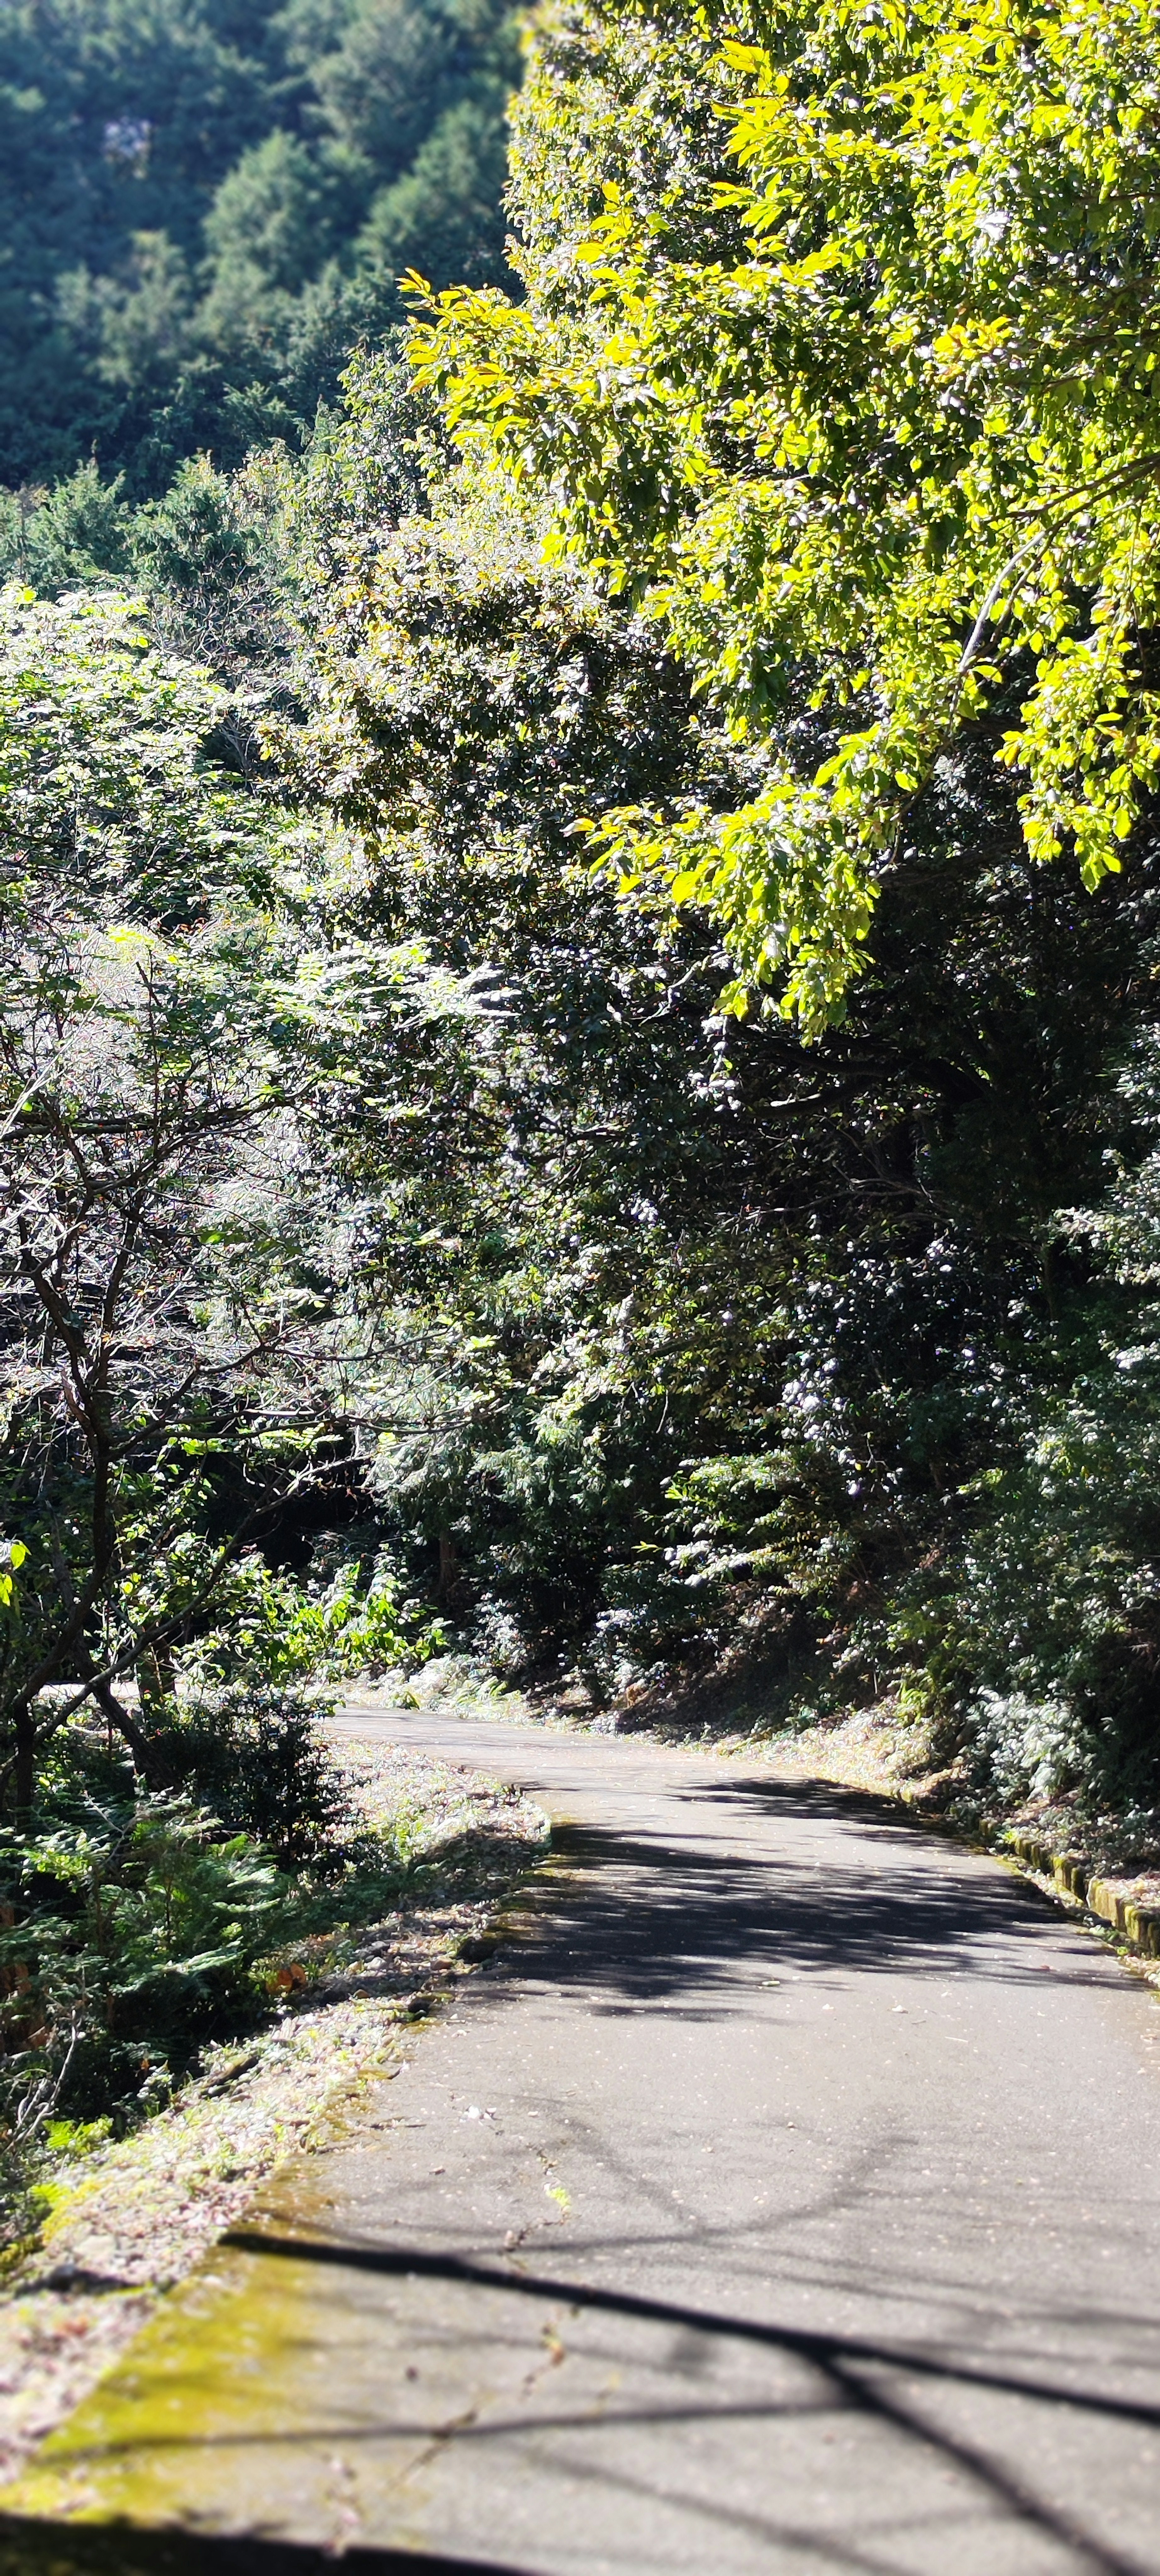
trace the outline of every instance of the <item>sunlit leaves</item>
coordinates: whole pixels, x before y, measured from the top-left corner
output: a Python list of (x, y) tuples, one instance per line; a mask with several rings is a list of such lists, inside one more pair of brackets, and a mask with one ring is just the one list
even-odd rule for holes
[[(439, 299), (413, 335), (419, 375), (439, 388), (455, 436), (486, 445), (513, 477), (550, 496), (556, 549), (577, 551), (657, 619), (766, 778), (742, 814), (704, 826), (690, 867), (687, 818), (657, 817), (644, 835), (614, 819), (609, 846), (719, 918), (739, 971), (732, 999), (771, 979), (808, 1031), (831, 1015), (862, 958), (870, 909), (908, 811), (950, 738), (1004, 700), (999, 756), (1021, 774), (1024, 836), (1036, 859), (1073, 852), (1087, 888), (1116, 868), (1156, 769), (1156, 714), (1140, 673), (1160, 575), (1160, 508), (1153, 382), (1160, 332), (1154, 208), (1160, 201), (1160, 13), (1154, 0), (1085, 0), (1065, 14), (999, 0), (859, 12), (836, 0), (818, 10), (777, 9), (765, 48), (728, 38), (716, 63), (718, 141), (703, 144), (699, 177), (715, 216), (690, 257), (688, 198), (621, 174), (611, 180), (576, 152), (577, 108), (558, 65), (529, 88), (516, 168), (533, 167), (524, 305), (460, 290)], [(834, 734), (827, 756), (786, 735), (786, 687), (804, 668), (812, 707)], [(623, 39), (647, 106), (647, 42)], [(554, 133), (563, 186), (545, 216)], [(590, 152), (617, 155), (613, 134), (590, 126)], [(600, 29), (606, 61), (619, 42), (615, 24)]]

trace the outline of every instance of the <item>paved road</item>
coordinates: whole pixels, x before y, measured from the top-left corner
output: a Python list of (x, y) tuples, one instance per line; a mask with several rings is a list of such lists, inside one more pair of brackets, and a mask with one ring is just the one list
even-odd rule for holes
[(350, 2549), (355, 2567), (481, 2565), (507, 2576), (747, 2576), (837, 2570), (872, 2576), (1133, 2576), (1160, 2569), (1160, 2020), (1154, 1995), (1010, 1874), (845, 1792), (630, 1741), (570, 1738), (423, 1712), (356, 1721), (533, 1786), (570, 1822), (565, 1873), (549, 1881), (521, 1940), (468, 1981), (345, 2146), (311, 2163), (168, 2307), (51, 2448), (34, 2500), (207, 2535), (250, 2533)]

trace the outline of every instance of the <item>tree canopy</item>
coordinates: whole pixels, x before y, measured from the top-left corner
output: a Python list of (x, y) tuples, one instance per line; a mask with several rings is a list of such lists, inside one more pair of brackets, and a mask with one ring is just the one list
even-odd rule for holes
[[(1114, 870), (1156, 775), (1158, 710), (1147, 659), (1156, 606), (1157, 15), (1148, 4), (855, 7), (820, 8), (774, 7), (734, 34), (698, 20), (684, 61), (677, 15), (620, 15), (547, 47), (517, 130), (514, 194), (524, 233), (525, 302), (491, 289), (452, 288), (413, 341), (421, 373), (440, 388), (458, 436), (485, 440), (508, 470), (549, 497), (556, 536), (655, 619), (755, 764), (751, 793), (727, 815), (686, 809), (621, 815), (603, 835), (631, 875), (660, 869), (675, 899), (709, 905), (739, 970), (732, 1003), (771, 978), (809, 1031), (838, 1009), (862, 960), (873, 908), (939, 761), (970, 728), (983, 726), (1020, 787), (1021, 830), (1034, 859), (1072, 852), (1088, 889)], [(652, 135), (617, 136), (616, 112), (634, 86)], [(669, 165), (659, 145), (674, 124), (682, 144)]]
[[(196, 248), (164, 217), (193, 281), (167, 377), (125, 396), (122, 479), (93, 458), (0, 502), (0, 549), (17, 577), (0, 601), (0, 1343), (0, 1906), (0, 2022), (49, 2100), (82, 2017), (75, 2098), (127, 2101), (161, 1899), (180, 1878), (207, 1948), (181, 1955), (188, 2030), (239, 2005), (236, 1978), (324, 1856), (356, 1903), (359, 1860), (328, 1845), (310, 1706), (347, 1673), (417, 1662), (436, 1645), (558, 1707), (778, 1730), (860, 1708), (910, 1728), (964, 1823), (1013, 1811), (1132, 1853), (1159, 1849), (1160, 855), (1153, 777), (1152, 23), (1140, 9), (770, 12), (725, 23), (685, 6), (568, 8), (539, 24), (517, 118), (512, 188), (524, 301), (449, 247), (457, 280), (415, 326), (416, 382), (392, 329), (353, 357), (309, 423), (286, 370), (324, 310), (352, 328), (425, 171), (469, 165), (508, 24), (392, 12), (315, 11), (195, 26), (259, 61), (198, 201)], [(237, 448), (181, 454), (187, 393), (237, 429)], [(4, 1978), (33, 1959), (38, 2018)]]

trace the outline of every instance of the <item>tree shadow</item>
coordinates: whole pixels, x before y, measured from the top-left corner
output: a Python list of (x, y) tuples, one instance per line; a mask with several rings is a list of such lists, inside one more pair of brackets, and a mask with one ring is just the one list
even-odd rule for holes
[[(661, 2001), (693, 2017), (716, 2017), (745, 2008), (746, 1989), (798, 1976), (837, 1979), (872, 1972), (1035, 1982), (1049, 1963), (1058, 1982), (1105, 1983), (1109, 1968), (1033, 1887), (976, 1863), (879, 1800), (824, 1784), (739, 1781), (667, 1787), (656, 1831), (569, 1826), (554, 1841), (570, 1867), (531, 1903), (520, 1942), (496, 1950), (483, 1975), (580, 1993), (587, 2011), (616, 2014)], [(645, 2387), (604, 2410), (605, 2426), (695, 2428), (731, 2414), (770, 2423), (829, 2411), (860, 2419), (962, 2480), (1000, 2528), (1020, 2530), (1082, 2576), (1139, 2576), (1139, 2563), (1056, 2505), (1035, 2483), (1019, 2433), (1027, 2408), (1074, 2424), (1153, 2436), (1160, 2431), (1160, 2405), (1133, 2401), (1068, 2368), (1058, 2379), (1029, 2353), (1005, 2367), (864, 2336), (806, 2331), (558, 2275), (553, 2254), (538, 2273), (421, 2246), (281, 2234), (262, 2226), (233, 2229), (223, 2242), (248, 2255), (324, 2267), (341, 2299), (343, 2273), (450, 2286), (466, 2295), (455, 2340), (495, 2344), (495, 2299), (561, 2307), (657, 2330), (666, 2348), (664, 2393)], [(0, 2514), (0, 2576), (295, 2576), (334, 2563), (323, 2551), (275, 2540), (18, 2521)], [(705, 2536), (736, 2522), (766, 2547), (789, 2548), (848, 2569), (894, 2569), (889, 2539), (798, 2532), (723, 2495), (714, 2501)], [(352, 2576), (521, 2576), (501, 2564), (352, 2546), (342, 2557)], [(695, 2385), (706, 2357), (729, 2341), (788, 2366), (792, 2384), (725, 2392)], [(578, 2461), (569, 2453), (568, 2473), (641, 2495), (630, 2459)], [(455, 2430), (455, 2441), (484, 2445), (521, 2434), (521, 2420), (499, 2409)], [(373, 2401), (363, 2419), (342, 2429), (343, 2444), (398, 2438), (406, 2429)], [(980, 2401), (1012, 2410), (1000, 2454), (968, 2429)], [(584, 2434), (590, 2417), (565, 2403), (535, 2418), (539, 2436)], [(813, 1822), (830, 1829), (814, 1858), (800, 1828)], [(228, 2449), (278, 2436), (221, 2436)], [(690, 2492), (684, 2510), (705, 2516), (706, 2502)], [(758, 1818), (768, 1830), (744, 1846)]]
[(0, 2513), (0, 2576), (324, 2576), (338, 2565), (351, 2576), (522, 2576), (518, 2569), (492, 2561), (356, 2546), (345, 2549), (339, 2561), (332, 2550), (247, 2536), (227, 2537), (116, 2524), (73, 2526)]
[[(968, 1865), (968, 1856), (879, 1801), (816, 1784), (698, 1784), (686, 1793), (700, 1823), (710, 1809), (710, 1833), (683, 1839), (580, 1824), (557, 1827), (553, 1848), (574, 1867), (576, 1883), (554, 1882), (549, 1907), (531, 1919), (518, 1948), (497, 1956), (493, 1971), (566, 1988), (584, 1987), (590, 2011), (629, 2011), (644, 2002), (683, 1996), (692, 2016), (718, 2013), (726, 1993), (736, 2002), (771, 1972), (971, 1975), (1021, 1982), (1040, 1977), (1047, 1940), (1057, 1981), (1090, 1985), (1107, 1977), (1099, 1952), (1074, 1938), (1061, 1949), (1064, 1921), (1042, 1892), (1004, 1872)], [(814, 1820), (841, 1829), (819, 1862), (775, 1837), (778, 1820), (793, 1828)], [(775, 1828), (763, 1852), (719, 1851), (711, 1845), (759, 1815)]]
[(887, 2346), (876, 2339), (780, 2325), (735, 2314), (717, 2312), (572, 2278), (512, 2271), (464, 2257), (438, 2253), (413, 2245), (398, 2248), (301, 2236), (284, 2237), (263, 2228), (234, 2227), (222, 2236), (223, 2245), (246, 2253), (408, 2280), (439, 2280), (478, 2290), (498, 2291), (521, 2300), (542, 2300), (712, 2338), (746, 2343), (792, 2357), (822, 2371), (843, 2373), (852, 2368), (903, 2370), (909, 2377), (982, 2389), (1002, 2395), (1046, 2401), (1082, 2414), (1123, 2421), (1160, 2433), (1160, 2403), (1126, 2399), (1101, 2390), (1088, 2390), (1071, 2378), (1055, 2382), (946, 2358), (922, 2346)]
[[(1035, 2487), (1028, 2463), (1024, 2409), (1051, 2409), (1073, 2423), (1150, 2434), (1160, 2431), (1160, 2403), (1129, 2399), (1075, 2377), (968, 2362), (917, 2345), (887, 2344), (871, 2336), (813, 2330), (693, 2306), (571, 2277), (538, 2276), (413, 2245), (397, 2248), (236, 2228), (223, 2241), (241, 2252), (348, 2273), (450, 2285), (469, 2292), (655, 2327), (666, 2341), (665, 2370), (673, 2371), (673, 2336), (686, 2350), (738, 2343), (792, 2368), (766, 2394), (753, 2386), (737, 2397), (695, 2384), (701, 2374), (684, 2363), (671, 2394), (659, 2400), (630, 2394), (600, 2410), (603, 2432), (705, 2427), (717, 2421), (805, 2422), (820, 2416), (860, 2420), (917, 2457), (923, 2454), (973, 2493), (994, 2534), (1021, 2529), (1029, 2543), (1048, 2544), (1076, 2576), (1140, 2576), (1139, 2562)], [(0, 2576), (51, 2576), (170, 2576), (205, 2570), (205, 2576), (288, 2576), (332, 2563), (324, 2554), (288, 2544), (40, 2526), (0, 2523)], [(683, 2508), (718, 2532), (735, 2525), (770, 2546), (793, 2546), (831, 2566), (886, 2575), (898, 2566), (888, 2536), (790, 2528), (776, 2508), (756, 2512), (735, 2498), (689, 2494)], [(519, 2576), (510, 2566), (353, 2548), (341, 2560), (354, 2576), (436, 2576)], [(946, 2419), (947, 2400), (1010, 2400), (1015, 2410), (1003, 2455)], [(627, 2459), (582, 2462), (569, 2450), (566, 2473), (649, 2500), (652, 2490)], [(529, 2429), (522, 2416), (501, 2407), (465, 2418), (453, 2438), (472, 2447), (502, 2442)], [(265, 2431), (250, 2435), (153, 2437), (150, 2451), (276, 2448), (278, 2437)], [(592, 2433), (591, 2405), (537, 2408), (533, 2427), (541, 2453), (546, 2436)], [(343, 2449), (396, 2437), (405, 2428), (376, 2411), (341, 2428)], [(900, 2461), (883, 2453), (882, 2480), (898, 2489)], [(479, 2320), (481, 2342), (495, 2344), (494, 2311)], [(297, 2445), (311, 2436), (299, 2425), (282, 2438)], [(459, 2348), (472, 2329), (461, 2319), (454, 2330)], [(40, 2534), (52, 2534), (55, 2552), (41, 2548)], [(446, 2427), (431, 2426), (432, 2438), (446, 2439)], [(101, 2443), (103, 2459), (122, 2447)], [(26, 2532), (41, 2553), (28, 2553)]]

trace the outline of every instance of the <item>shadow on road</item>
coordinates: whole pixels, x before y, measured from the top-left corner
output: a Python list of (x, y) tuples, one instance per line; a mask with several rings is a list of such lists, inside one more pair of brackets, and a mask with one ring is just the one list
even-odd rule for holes
[[(800, 2371), (800, 2380), (730, 2402), (729, 2394), (695, 2396), (687, 2383), (660, 2403), (603, 2407), (605, 2428), (706, 2423), (729, 2417), (813, 2421), (823, 2414), (855, 2418), (925, 2454), (974, 2491), (997, 2529), (1048, 2545), (1080, 2576), (1139, 2576), (1139, 2566), (1037, 2490), (1019, 2468), (1025, 2407), (1061, 2409), (1076, 2420), (1160, 2431), (1160, 2403), (1137, 2402), (1082, 2384), (971, 2364), (921, 2348), (889, 2345), (864, 2337), (814, 2332), (696, 2308), (578, 2280), (521, 2273), (412, 2246), (392, 2248), (235, 2228), (222, 2241), (241, 2252), (367, 2274), (443, 2283), (627, 2319), (710, 2345), (722, 2338), (761, 2348)], [(335, 2563), (323, 2553), (275, 2542), (205, 2540), (177, 2534), (69, 2531), (62, 2551), (62, 2526), (5, 2525), (0, 2517), (0, 2576), (115, 2576), (194, 2576), (289, 2576)], [(520, 2571), (493, 2563), (351, 2548), (340, 2563), (356, 2576), (520, 2576)], [(945, 2401), (981, 2395), (1011, 2403), (1001, 2455), (952, 2428)], [(709, 2514), (712, 2527), (739, 2524), (772, 2546), (796, 2538), (776, 2521), (737, 2510), (721, 2495)], [(827, 2565), (882, 2575), (895, 2561), (863, 2552), (832, 2533), (823, 2552)], [(521, 2430), (519, 2421), (498, 2410), (457, 2429), (457, 2441), (493, 2443)], [(590, 2407), (537, 2413), (537, 2436), (591, 2430)], [(375, 2417), (341, 2429), (342, 2445), (376, 2442), (399, 2428)], [(644, 2494), (633, 2476), (606, 2459), (592, 2469), (598, 2479)], [(267, 2432), (223, 2436), (229, 2450), (278, 2442)], [(201, 2448), (201, 2439), (151, 2437), (149, 2450)], [(883, 2453), (883, 2477), (893, 2486), (898, 2464)], [(102, 2442), (101, 2456), (109, 2458), (121, 2446)], [(302, 2442), (301, 2425), (285, 2438)]]
[(491, 2561), (352, 2547), (337, 2560), (333, 2551), (249, 2537), (223, 2538), (117, 2525), (68, 2527), (58, 2523), (0, 2515), (0, 2576), (324, 2576), (340, 2564), (345, 2576), (521, 2576), (520, 2570)]
[[(498, 1952), (486, 1976), (580, 1992), (588, 2012), (616, 2014), (661, 2001), (695, 2021), (742, 2007), (746, 1989), (802, 1974), (916, 1973), (1035, 1983), (1049, 1966), (1057, 1983), (1094, 1984), (1109, 1973), (1097, 1949), (1073, 1937), (1039, 1893), (860, 1794), (820, 1784), (735, 1780), (690, 1788), (688, 1838), (671, 1815), (686, 1793), (668, 1788), (656, 1832), (570, 1825), (554, 1841), (569, 1868), (529, 1910), (520, 1942)], [(644, 2371), (639, 2395), (602, 2403), (599, 2422), (607, 2433), (648, 2423), (697, 2428), (731, 2415), (800, 2425), (831, 2413), (883, 2436), (882, 2475), (893, 2485), (899, 2445), (972, 2494), (1005, 2550), (1085, 2576), (1139, 2576), (1139, 2565), (1050, 2501), (1027, 2470), (1029, 2421), (1052, 2409), (1063, 2426), (1141, 2437), (1160, 2433), (1160, 2405), (1121, 2397), (1075, 2367), (1083, 2348), (1080, 2319), (1059, 2378), (957, 2358), (954, 2351), (820, 2332), (645, 2296), (631, 2290), (410, 2246), (235, 2228), (223, 2242), (248, 2256), (329, 2268), (328, 2292), (345, 2299), (342, 2272), (449, 2285), (455, 2341), (495, 2339), (495, 2295), (656, 2330), (664, 2394)], [(272, 2540), (15, 2519), (0, 2514), (0, 2576), (318, 2576), (336, 2560), (322, 2549)], [(722, 2494), (710, 2506), (691, 2492), (684, 2509), (706, 2515), (706, 2552), (728, 2524), (771, 2548), (877, 2576), (901, 2563), (862, 2537), (796, 2532)], [(340, 2557), (348, 2576), (531, 2576), (509, 2564), (350, 2546)], [(586, 2475), (646, 2499), (628, 2446), (580, 2465), (574, 2448), (562, 2451), (572, 2481)], [(565, 2377), (553, 2384), (563, 2403), (535, 2412), (537, 2438), (591, 2431), (591, 2405), (572, 2408)], [(457, 2444), (501, 2443), (525, 2424), (497, 2406), (452, 2428)], [(415, 2430), (386, 2420), (376, 2393), (341, 2441), (374, 2444)], [(715, 2386), (705, 2363), (731, 2341), (760, 2364), (750, 2380)], [(814, 1819), (832, 1829), (817, 1864), (800, 1829)], [(277, 2434), (223, 2434), (225, 2450), (279, 2443)], [(172, 2447), (197, 2452), (199, 2438), (175, 2434)], [(300, 2425), (283, 2438), (311, 2441)]]
[(565, 2277), (518, 2272), (416, 2247), (387, 2248), (304, 2237), (281, 2237), (260, 2229), (231, 2228), (221, 2244), (242, 2252), (407, 2279), (432, 2279), (585, 2309), (698, 2334), (755, 2344), (804, 2362), (830, 2375), (845, 2401), (878, 2410), (879, 2392), (846, 2377), (856, 2369), (903, 2371), (907, 2377), (956, 2383), (1126, 2421), (1160, 2432), (1160, 2401), (1144, 2403), (1086, 2390), (1072, 2380), (1056, 2383), (944, 2360), (921, 2347), (895, 2347), (864, 2338), (780, 2326), (736, 2315), (695, 2308)]
[[(702, 1836), (706, 1807), (722, 1842), (744, 1834), (757, 1816), (770, 1829), (764, 1850), (731, 1850), (578, 1824), (557, 1828), (553, 1847), (575, 1867), (582, 1885), (552, 1887), (549, 1912), (498, 1965), (522, 1980), (588, 1987), (591, 2010), (611, 2012), (687, 1991), (692, 2015), (715, 2010), (715, 1996), (779, 1971), (968, 1974), (1024, 1983), (1043, 1974), (1042, 1945), (1052, 1940), (1052, 1973), (1063, 1983), (1091, 1983), (1107, 1974), (1100, 1953), (1076, 1940), (1060, 1955), (1061, 1915), (1040, 1892), (1008, 1874), (969, 1867), (964, 1852), (859, 1796), (796, 1784), (783, 1789), (739, 1783), (695, 1790)], [(799, 1830), (804, 1812), (848, 1829), (849, 1857), (844, 1860), (829, 1847), (823, 1867), (776, 1848), (779, 1813)]]

